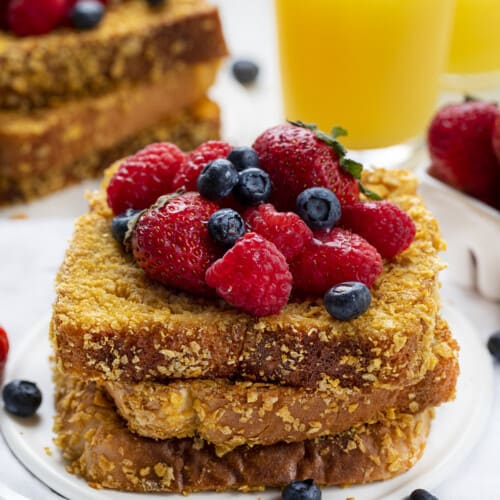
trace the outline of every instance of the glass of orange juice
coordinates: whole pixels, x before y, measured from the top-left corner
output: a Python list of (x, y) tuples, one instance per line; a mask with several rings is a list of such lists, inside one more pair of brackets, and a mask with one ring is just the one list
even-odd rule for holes
[(464, 93), (477, 94), (478, 96), (500, 98), (500, 0), (456, 0), (455, 14), (453, 23), (451, 43), (446, 70), (442, 80), (444, 89)]
[(309, 122), (328, 132), (334, 124), (347, 129), (349, 135), (341, 141), (352, 150), (359, 150), (360, 155), (351, 152), (351, 156), (372, 163), (394, 166), (402, 164), (409, 156), (425, 129), (435, 108), (439, 87), (439, 78), (443, 70), (447, 53), (453, 13), (454, 0), (308, 0), (275, 0), (284, 108), (287, 119)]

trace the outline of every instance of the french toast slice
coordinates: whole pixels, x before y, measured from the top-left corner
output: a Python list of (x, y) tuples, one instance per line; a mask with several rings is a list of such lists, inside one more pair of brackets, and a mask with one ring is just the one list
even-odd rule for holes
[[(87, 98), (65, 103), (50, 109), (37, 110), (26, 113), (7, 111), (0, 112), (0, 203), (17, 199), (28, 200), (64, 186), (71, 180), (77, 180), (98, 174), (109, 162), (105, 160), (118, 158), (117, 153), (132, 154), (134, 138), (169, 121), (187, 129), (189, 125), (181, 123), (179, 116), (189, 108), (195, 108), (215, 79), (220, 60), (216, 59), (203, 63), (187, 65), (179, 63), (157, 81), (134, 86), (122, 85), (118, 90), (96, 98)], [(201, 141), (190, 141), (190, 147), (211, 137), (204, 134)], [(217, 135), (219, 130), (212, 127), (210, 131)], [(127, 151), (122, 151), (125, 144), (131, 144)], [(140, 147), (146, 144), (142, 140)]]
[(224, 57), (227, 53), (217, 9), (204, 0), (173, 0), (153, 9), (145, 0), (129, 0), (124, 2), (110, 4), (99, 26), (91, 30), (59, 29), (45, 35), (19, 38), (5, 32), (0, 33), (0, 108), (27, 109), (34, 107), (47, 107), (59, 102), (110, 92), (123, 85), (158, 81), (167, 72), (180, 63), (188, 65)]
[(405, 413), (417, 413), (429, 407), (434, 407), (453, 398), (459, 370), (458, 363), (458, 346), (452, 338), (446, 322), (440, 319), (437, 326), (432, 351), (435, 357), (435, 366), (427, 372), (423, 379), (414, 385), (378, 387), (367, 393), (358, 389), (334, 387), (324, 384), (313, 390), (250, 382), (232, 382), (222, 379), (211, 380), (201, 379), (176, 381), (166, 384), (147, 382), (135, 384), (108, 382), (103, 386), (131, 431), (142, 436), (158, 439), (197, 437), (215, 445), (217, 454), (221, 455), (239, 446), (269, 445), (280, 441), (294, 442), (342, 432), (357, 424), (377, 419), (390, 408)]
[(86, 479), (91, 487), (133, 491), (163, 491), (188, 493), (193, 491), (239, 489), (245, 491), (267, 487), (280, 487), (293, 480), (311, 478), (320, 485), (360, 483), (391, 478), (413, 466), (423, 453), (433, 414), (432, 409), (414, 415), (389, 412), (378, 421), (356, 426), (342, 433), (333, 436), (293, 443), (278, 443), (269, 446), (239, 447), (221, 457), (217, 456), (213, 446), (200, 439), (181, 439), (155, 440), (137, 436), (129, 431), (105, 393), (93, 382), (85, 382), (58, 372), (56, 376), (56, 401), (57, 411), (54, 429), (57, 435), (55, 442), (68, 462), (68, 470)]
[(280, 314), (259, 318), (249, 316), (221, 301), (196, 297), (167, 288), (150, 280), (111, 236), (112, 213), (106, 203), (104, 190), (90, 197), (91, 211), (77, 221), (74, 235), (57, 278), (56, 297), (51, 324), (51, 336), (61, 370), (85, 379), (138, 382), (143, 380), (164, 381), (173, 378), (231, 378), (284, 384), (299, 387), (316, 387), (320, 383), (371, 390), (389, 384), (411, 385), (419, 381), (432, 366), (434, 358), (431, 348), (440, 304), (438, 296), (438, 273), (443, 266), (437, 253), (444, 248), (437, 222), (416, 193), (417, 179), (406, 171), (375, 170), (364, 174), (364, 183), (408, 212), (416, 224), (416, 238), (408, 249), (384, 265), (384, 270), (373, 287), (371, 307), (360, 317), (346, 322), (335, 320), (326, 311), (320, 299), (290, 301)]

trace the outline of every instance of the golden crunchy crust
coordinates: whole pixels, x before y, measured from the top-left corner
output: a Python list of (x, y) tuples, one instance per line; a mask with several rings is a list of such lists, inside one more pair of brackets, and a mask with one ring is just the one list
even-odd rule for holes
[(294, 443), (279, 443), (270, 446), (240, 447), (218, 458), (213, 447), (200, 439), (176, 439), (157, 441), (133, 435), (127, 428), (104, 393), (93, 382), (85, 383), (59, 374), (56, 378), (57, 390), (57, 413), (55, 423), (56, 443), (69, 463), (68, 470), (85, 478), (91, 486), (133, 491), (165, 491), (186, 493), (191, 491), (237, 489), (245, 490), (269, 487), (282, 486), (292, 480), (312, 478), (320, 485), (360, 483), (390, 478), (405, 471), (415, 464), (422, 455), (434, 410), (427, 410), (416, 415), (389, 413), (378, 422), (360, 425), (335, 436)]
[(250, 382), (232, 382), (222, 379), (210, 380), (202, 379), (176, 381), (166, 384), (143, 382), (137, 384), (110, 382), (104, 384), (104, 390), (109, 394), (131, 431), (143, 436), (158, 439), (197, 437), (215, 445), (217, 454), (221, 455), (240, 445), (269, 445), (280, 441), (294, 442), (342, 432), (357, 424), (380, 418), (381, 414), (389, 408), (408, 413), (417, 413), (428, 407), (434, 407), (453, 398), (458, 374), (458, 346), (452, 338), (447, 325), (443, 320), (439, 320), (432, 350), (435, 357), (435, 367), (429, 371), (421, 381), (411, 386), (391, 386), (375, 388), (367, 393), (355, 388), (350, 389), (325, 385), (313, 390)]
[(108, 92), (125, 83), (156, 81), (177, 62), (192, 63), (223, 57), (227, 54), (217, 9), (203, 0), (172, 0), (163, 7), (153, 9), (143, 0), (131, 0), (110, 7), (98, 28), (84, 32), (71, 29), (61, 29), (42, 36), (19, 38), (0, 32), (0, 107), (18, 109), (51, 105), (55, 102)]
[(104, 167), (118, 158), (122, 158), (134, 153), (148, 144), (159, 141), (167, 141), (174, 142), (182, 149), (188, 151), (193, 149), (201, 143), (211, 139), (218, 139), (220, 131), (220, 117), (218, 105), (204, 97), (202, 99), (185, 108), (163, 118), (152, 125), (137, 131), (106, 148), (89, 150), (82, 156), (71, 162), (59, 165), (58, 168), (51, 168), (50, 162), (46, 166), (46, 170), (26, 175), (23, 170), (10, 173), (0, 171), (0, 205), (6, 204), (18, 201), (26, 201), (43, 196), (79, 181), (101, 175)]
[[(30, 113), (0, 112), (0, 202), (17, 198), (28, 199), (32, 197), (31, 185), (40, 192), (51, 182), (66, 177), (80, 178), (85, 170), (79, 168), (79, 174), (73, 175), (74, 167), (90, 158), (100, 158), (100, 172), (109, 163), (103, 163), (103, 153), (112, 150), (116, 154), (116, 148), (130, 141), (145, 130), (156, 128), (158, 124), (179, 121), (177, 117), (186, 108), (201, 100), (214, 80), (219, 64), (219, 59), (191, 65), (179, 64), (158, 81), (131, 87), (124, 85), (114, 92), (95, 98), (88, 98), (66, 103), (51, 109), (36, 110)], [(129, 147), (127, 154), (134, 152)], [(110, 156), (114, 160), (119, 156)]]
[(433, 359), (431, 347), (439, 304), (437, 275), (442, 266), (437, 254), (444, 247), (436, 221), (416, 194), (416, 180), (409, 172), (380, 170), (365, 175), (365, 182), (405, 209), (415, 221), (417, 228), (416, 238), (411, 247), (384, 266), (384, 270), (372, 290), (372, 305), (365, 314), (347, 323), (329, 317), (320, 299), (290, 302), (279, 315), (254, 318), (232, 308), (223, 302), (189, 296), (148, 280), (142, 271), (112, 238), (110, 228), (111, 214), (102, 191), (91, 197), (91, 212), (78, 220), (73, 239), (57, 278), (57, 298), (54, 306), (51, 335), (62, 369), (85, 378), (131, 381), (226, 377), (281, 383), (296, 386), (315, 386), (320, 382), (347, 387), (377, 387), (384, 384), (413, 383), (421, 378), (431, 366)]

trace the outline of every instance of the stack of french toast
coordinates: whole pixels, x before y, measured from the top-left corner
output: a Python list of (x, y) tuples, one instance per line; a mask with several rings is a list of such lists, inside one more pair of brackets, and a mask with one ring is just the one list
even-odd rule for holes
[(221, 60), (227, 53), (217, 9), (203, 0), (174, 0), (162, 3), (143, 0), (115, 0), (107, 3), (105, 15), (98, 26), (89, 30), (79, 30), (66, 26), (42, 35), (19, 37), (7, 31), (0, 32), (0, 204), (42, 196), (79, 180), (96, 176), (113, 159), (130, 154), (146, 144), (162, 140), (174, 141), (187, 151), (209, 138), (217, 137), (219, 132), (219, 108), (205, 96), (215, 77)]
[(199, 297), (167, 287), (148, 278), (111, 235), (112, 212), (107, 203), (105, 189), (90, 195), (90, 212), (80, 218), (57, 279), (57, 295), (51, 323), (51, 337), (55, 353), (56, 413), (56, 442), (68, 463), (69, 471), (85, 478), (92, 486), (134, 491), (190, 492), (204, 490), (247, 490), (282, 486), (293, 480), (313, 479), (319, 485), (353, 484), (388, 479), (409, 469), (422, 455), (436, 406), (453, 398), (458, 374), (458, 347), (440, 313), (438, 272), (444, 267), (437, 254), (444, 248), (437, 223), (416, 193), (417, 180), (405, 171), (375, 170), (363, 173), (363, 184), (408, 213), (416, 227), (416, 236), (409, 248), (393, 259), (384, 261), (383, 270), (372, 289), (372, 304), (362, 316), (344, 322), (330, 316), (319, 299), (299, 297), (289, 301), (279, 314), (253, 317), (220, 300)]

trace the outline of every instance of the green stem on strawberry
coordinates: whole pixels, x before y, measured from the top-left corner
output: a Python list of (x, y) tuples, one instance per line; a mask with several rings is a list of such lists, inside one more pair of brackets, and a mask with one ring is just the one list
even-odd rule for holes
[(339, 126), (335, 126), (333, 127), (330, 135), (318, 129), (315, 124), (307, 123), (299, 120), (295, 121), (287, 120), (290, 124), (311, 130), (312, 130), (317, 138), (331, 147), (337, 154), (339, 158), (339, 164), (343, 170), (351, 175), (357, 180), (360, 191), (368, 198), (374, 200), (381, 200), (380, 196), (374, 192), (363, 186), (360, 179), (363, 168), (362, 164), (356, 161), (346, 157), (347, 153), (346, 149), (336, 138), (347, 135), (347, 130)]

